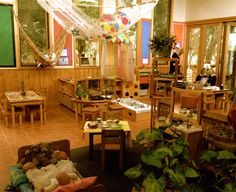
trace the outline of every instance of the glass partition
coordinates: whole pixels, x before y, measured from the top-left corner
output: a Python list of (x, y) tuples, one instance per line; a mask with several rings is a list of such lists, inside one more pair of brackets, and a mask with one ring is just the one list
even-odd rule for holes
[(189, 37), (188, 42), (189, 42), (188, 46), (188, 50), (187, 67), (187, 80), (190, 82), (194, 82), (198, 73), (199, 55), (200, 47), (201, 29), (200, 27), (196, 27), (194, 28), (190, 28), (189, 33)]
[(229, 89), (233, 90), (235, 86), (236, 65), (236, 23), (230, 23), (228, 24), (227, 37), (228, 41), (225, 43), (227, 43), (226, 48), (226, 59), (225, 63), (226, 63), (224, 75), (223, 77), (224, 87)]
[(216, 64), (218, 60), (217, 55), (218, 57), (218, 47), (219, 41), (218, 43), (219, 36), (220, 26), (207, 26), (206, 29), (205, 49), (204, 52), (204, 65), (203, 67), (207, 69), (212, 69), (215, 73), (216, 71)]

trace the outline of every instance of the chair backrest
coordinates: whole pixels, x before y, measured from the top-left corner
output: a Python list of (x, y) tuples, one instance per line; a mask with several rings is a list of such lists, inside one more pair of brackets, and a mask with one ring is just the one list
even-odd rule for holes
[(124, 149), (125, 139), (125, 132), (122, 130), (109, 130), (103, 129), (102, 132), (102, 139), (101, 141), (102, 145), (102, 149), (109, 150), (122, 150)]
[(10, 108), (9, 109), (8, 104), (6, 98), (2, 98), (1, 100), (2, 112), (5, 114), (9, 112)]
[(206, 110), (210, 110), (215, 108), (215, 96), (213, 92), (206, 92), (208, 93), (204, 93), (203, 96), (203, 109)]
[(104, 113), (105, 115), (108, 110), (109, 101), (105, 101), (103, 102), (96, 103), (96, 108), (97, 106), (100, 110), (100, 115), (102, 118), (103, 120), (104, 118)]

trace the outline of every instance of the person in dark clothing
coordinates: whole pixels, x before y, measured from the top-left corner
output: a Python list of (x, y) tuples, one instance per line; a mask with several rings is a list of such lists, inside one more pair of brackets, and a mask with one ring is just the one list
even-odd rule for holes
[[(175, 61), (170, 61), (170, 63), (169, 74), (173, 74), (175, 71)], [(175, 52), (172, 54), (172, 58), (177, 58), (179, 61), (179, 57), (177, 53)], [(177, 65), (179, 62), (178, 60)]]
[[(171, 57), (173, 58), (177, 58), (178, 60), (177, 64), (179, 64), (180, 57), (182, 54), (183, 53), (183, 49), (181, 48), (176, 48), (176, 52), (173, 53)], [(175, 61), (170, 61), (169, 75), (170, 74), (174, 74), (175, 72)], [(178, 75), (180, 71), (180, 68), (178, 65)]]

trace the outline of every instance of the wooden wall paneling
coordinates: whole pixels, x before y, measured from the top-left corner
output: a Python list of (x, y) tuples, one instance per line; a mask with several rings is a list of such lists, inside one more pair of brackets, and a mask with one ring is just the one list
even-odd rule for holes
[(0, 93), (3, 93), (5, 89), (6, 83), (4, 76), (5, 76), (4, 73), (4, 71), (0, 71), (0, 85), (1, 83), (0, 89)]
[(100, 77), (100, 68), (85, 68), (57, 69), (53, 68), (43, 69), (24, 69), (0, 69), (0, 83), (1, 81), (0, 91), (1, 93), (5, 91), (16, 91), (20, 90), (21, 82), (24, 79), (26, 89), (32, 89), (38, 92), (41, 92), (41, 94), (46, 96), (48, 100), (48, 105), (54, 105), (58, 104), (58, 78), (71, 78), (76, 80), (81, 79), (85, 79), (89, 76), (96, 77)]

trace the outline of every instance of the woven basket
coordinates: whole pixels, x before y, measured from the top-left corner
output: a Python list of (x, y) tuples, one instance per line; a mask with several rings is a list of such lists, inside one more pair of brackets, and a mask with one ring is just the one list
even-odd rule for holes
[(213, 139), (215, 140), (224, 142), (229, 143), (236, 143), (236, 138), (234, 134), (230, 135), (232, 136), (225, 135), (221, 135), (217, 133), (216, 129), (210, 129), (209, 132), (209, 136)]

